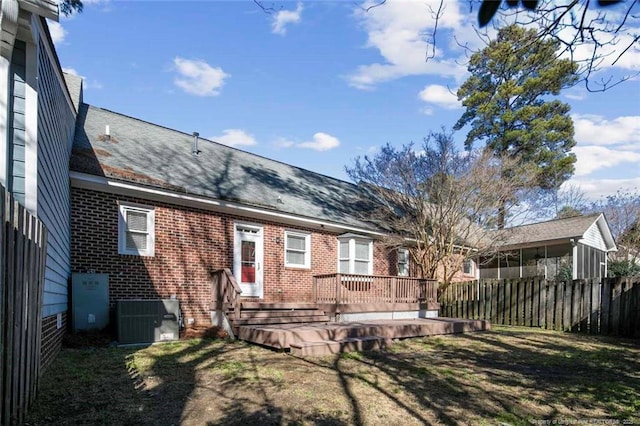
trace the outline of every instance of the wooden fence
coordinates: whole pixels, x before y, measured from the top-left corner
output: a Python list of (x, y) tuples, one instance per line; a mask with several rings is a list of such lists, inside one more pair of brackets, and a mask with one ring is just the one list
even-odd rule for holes
[(5, 425), (22, 423), (25, 411), (35, 398), (39, 379), (41, 334), (42, 321), (41, 316), (46, 254), (47, 231), (45, 226), (16, 201), (0, 185), (0, 221), (2, 225), (0, 235), (0, 357), (2, 367), (0, 371), (0, 423)]
[(453, 284), (440, 293), (440, 315), (455, 318), (486, 319), (495, 324), (537, 327), (558, 330), (640, 338), (640, 278), (616, 278), (584, 280), (565, 282), (548, 281), (542, 278), (532, 278), (476, 281)]

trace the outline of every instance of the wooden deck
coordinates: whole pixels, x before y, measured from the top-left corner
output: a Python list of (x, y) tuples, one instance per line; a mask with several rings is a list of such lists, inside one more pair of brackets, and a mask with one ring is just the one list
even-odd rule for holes
[(435, 335), (451, 334), (487, 330), (491, 329), (488, 321), (480, 320), (470, 320), (447, 318), (426, 318), (402, 320), (376, 320), (356, 322), (342, 322), (306, 324), (285, 324), (240, 326), (238, 335), (240, 339), (281, 350), (289, 350), (296, 355), (321, 355), (358, 350), (376, 349), (388, 346), (395, 339)]

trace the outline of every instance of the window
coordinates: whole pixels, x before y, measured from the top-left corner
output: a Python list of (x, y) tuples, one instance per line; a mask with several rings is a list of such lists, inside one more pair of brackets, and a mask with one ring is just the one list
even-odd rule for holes
[(357, 236), (348, 234), (339, 237), (339, 252), (338, 269), (340, 273), (371, 275), (372, 269), (373, 241), (367, 237)]
[(462, 267), (462, 271), (464, 275), (474, 275), (474, 264), (472, 260), (470, 259), (464, 259)]
[(409, 276), (409, 250), (405, 248), (399, 248), (397, 254), (398, 261), (397, 264), (397, 268), (398, 276)]
[(120, 204), (119, 209), (119, 254), (147, 256), (154, 256), (154, 245), (155, 240), (154, 229), (154, 209), (149, 207), (130, 204)]
[(311, 235), (306, 233), (291, 231), (285, 231), (285, 266), (291, 267), (310, 268), (310, 251), (311, 243), (310, 245)]

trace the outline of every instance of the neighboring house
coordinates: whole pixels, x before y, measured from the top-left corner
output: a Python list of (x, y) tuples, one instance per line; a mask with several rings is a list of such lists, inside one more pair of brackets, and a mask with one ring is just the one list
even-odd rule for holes
[(86, 104), (80, 104), (71, 164), (72, 206), (72, 271), (108, 274), (111, 305), (119, 299), (176, 297), (180, 301), (187, 323), (210, 324), (212, 273), (223, 268), (231, 269), (244, 297), (263, 302), (309, 302), (313, 300), (313, 277), (322, 274), (346, 273), (368, 275), (397, 276), (410, 270), (406, 253), (388, 249), (381, 241), (382, 233), (363, 218), (358, 186), (177, 131)]
[(565, 280), (603, 277), (607, 276), (608, 253), (615, 252), (617, 248), (604, 214), (593, 214), (543, 222), (510, 228), (500, 237), (502, 242), (499, 255), (479, 262), (480, 278), (514, 278), (536, 276), (543, 276), (549, 279), (560, 279)]
[(60, 347), (67, 316), (67, 284), (70, 277), (70, 213), (69, 160), (75, 127), (76, 109), (66, 85), (45, 18), (57, 20), (58, 14), (57, 2), (46, 0), (2, 0), (0, 20), (2, 42), (0, 46), (0, 97), (2, 104), (0, 111), (0, 136), (5, 142), (0, 151), (0, 182), (23, 205), (43, 222), (49, 231), (46, 264), (45, 287), (42, 310), (42, 365), (46, 367)]

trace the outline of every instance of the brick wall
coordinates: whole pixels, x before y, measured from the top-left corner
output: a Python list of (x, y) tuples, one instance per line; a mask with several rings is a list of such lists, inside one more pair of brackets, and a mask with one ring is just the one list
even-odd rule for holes
[(57, 315), (53, 315), (45, 318), (43, 318), (42, 325), (41, 348), (41, 371), (46, 370), (59, 352), (62, 345), (62, 341), (67, 325), (67, 313), (65, 312), (61, 314), (62, 316), (62, 321), (60, 329), (57, 326)]
[[(222, 268), (233, 269), (234, 222), (259, 223), (253, 219), (134, 198), (119, 196), (86, 189), (72, 188), (72, 227), (71, 232), (72, 272), (109, 273), (110, 301), (112, 305), (117, 299), (152, 298), (167, 298), (176, 294), (186, 318), (194, 318), (197, 324), (209, 324), (211, 282), (209, 273)], [(318, 230), (291, 227), (271, 222), (259, 222), (264, 228), (264, 301), (312, 301), (312, 275), (336, 272), (338, 243), (335, 234)], [(118, 201), (148, 205), (155, 208), (155, 257), (118, 255)], [(288, 228), (311, 232), (311, 269), (306, 269), (284, 267), (284, 233)], [(395, 274), (395, 251), (388, 251), (380, 242), (374, 242), (374, 274), (385, 275)]]

